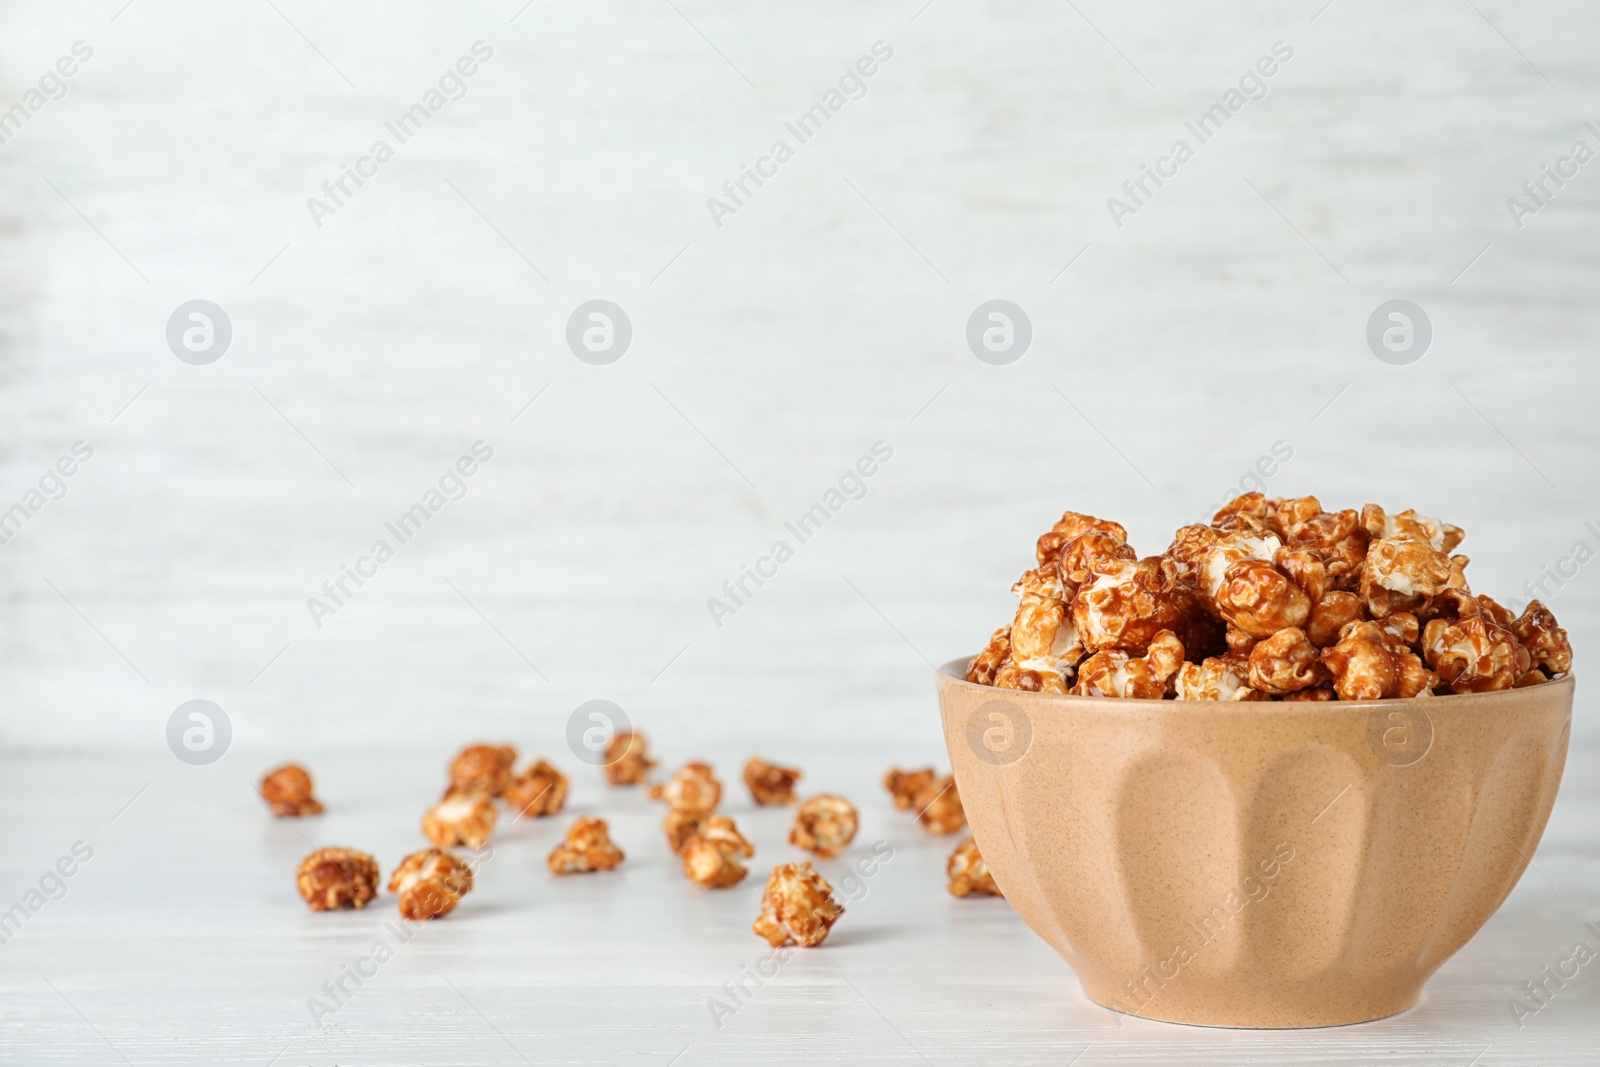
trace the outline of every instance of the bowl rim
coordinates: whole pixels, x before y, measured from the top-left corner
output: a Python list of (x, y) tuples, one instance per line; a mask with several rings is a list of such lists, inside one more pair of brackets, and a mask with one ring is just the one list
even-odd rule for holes
[(1413, 706), (1422, 700), (1428, 708), (1442, 711), (1448, 707), (1462, 707), (1468, 703), (1503, 698), (1508, 694), (1555, 693), (1555, 687), (1564, 686), (1570, 690), (1574, 683), (1575, 672), (1570, 671), (1542, 685), (1474, 693), (1450, 694), (1439, 696), (1306, 703), (1286, 701), (1227, 701), (1102, 697), (1008, 689), (967, 681), (965, 675), (976, 654), (947, 661), (935, 669), (936, 680), (946, 684), (970, 690), (998, 694), (997, 699), (1021, 699), (1045, 703), (1090, 705), (1104, 708), (1141, 709), (1187, 709), (1216, 711), (1226, 709), (1257, 715), (1274, 713), (1304, 715), (1309, 711), (1334, 712), (1344, 710), (1354, 712), (1386, 707)]

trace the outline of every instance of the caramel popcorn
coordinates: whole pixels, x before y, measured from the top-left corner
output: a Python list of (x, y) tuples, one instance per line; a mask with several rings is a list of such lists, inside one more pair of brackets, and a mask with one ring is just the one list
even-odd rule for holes
[(965, 897), (972, 894), (1003, 895), (988, 870), (973, 837), (969, 835), (956, 848), (947, 861), (948, 891), (956, 897)]
[(1572, 647), (1566, 631), (1560, 626), (1552, 612), (1536, 599), (1529, 603), (1523, 613), (1512, 625), (1517, 638), (1529, 651), (1533, 668), (1542, 670), (1547, 675), (1564, 674), (1572, 669)]
[(342, 847), (317, 848), (299, 864), (296, 879), (298, 891), (309, 907), (315, 911), (365, 907), (376, 896), (380, 873), (373, 855)]
[(1342, 700), (1368, 700), (1428, 695), (1438, 679), (1409, 648), (1393, 639), (1376, 621), (1360, 621), (1347, 624), (1337, 644), (1320, 652), (1322, 664), (1332, 673), (1334, 691)]
[(799, 769), (768, 763), (757, 757), (751, 757), (743, 767), (743, 778), (755, 803), (761, 806), (789, 804), (795, 802), (794, 785), (804, 775)]
[(1256, 701), (1270, 699), (1266, 694), (1256, 690), (1248, 684), (1248, 658), (1246, 654), (1234, 652), (1222, 657), (1209, 657), (1198, 663), (1184, 663), (1174, 678), (1175, 697), (1182, 700)]
[[(1405, 698), (1533, 685), (1570, 673), (1571, 642), (1547, 607), (1535, 600), (1518, 616), (1486, 596), (1472, 594), (1466, 575), (1470, 557), (1454, 552), (1465, 536), (1460, 528), (1409, 509), (1392, 514), (1376, 504), (1330, 511), (1314, 496), (1280, 499), (1247, 492), (1220, 508), (1209, 522), (1180, 526), (1163, 556), (1138, 559), (1121, 525), (1070, 511), (1034, 545), (1037, 564), (1012, 587), (1019, 603), (1011, 626), (997, 629), (967, 672), (967, 681), (1003, 689), (1050, 694), (1168, 697), (1190, 700), (1330, 700)], [(896, 802), (908, 807), (911, 790)]]
[(991, 636), (989, 643), (969, 667), (966, 677), (967, 681), (991, 686), (998, 671), (1010, 661), (1010, 640), (1011, 626), (996, 628)]
[(1496, 623), (1487, 611), (1473, 616), (1455, 619), (1435, 618), (1427, 624), (1422, 639), (1428, 663), (1437, 673), (1440, 680), (1454, 692), (1482, 692), (1510, 688), (1530, 670), (1532, 659), (1528, 649), (1519, 643), (1514, 632)]
[(947, 775), (926, 786), (915, 798), (914, 805), (919, 813), (918, 818), (924, 828), (937, 835), (948, 835), (966, 826), (966, 819), (953, 776)]
[(1395, 537), (1371, 542), (1361, 576), (1360, 591), (1372, 616), (1379, 619), (1396, 611), (1414, 611), (1448, 586), (1452, 572), (1451, 560), (1426, 541)]
[(615, 869), (626, 856), (610, 839), (608, 825), (604, 820), (593, 816), (582, 816), (575, 821), (568, 831), (564, 842), (553, 850), (548, 858), (548, 864), (553, 873), (560, 875)]
[(841, 853), (855, 837), (859, 825), (856, 808), (843, 797), (831, 794), (818, 794), (807, 799), (797, 809), (793, 826), (789, 836), (790, 843), (825, 858), (831, 858)]
[(808, 948), (820, 945), (845, 909), (832, 896), (832, 886), (807, 862), (799, 864), (784, 864), (774, 868), (763, 894), (761, 915), (752, 925), (752, 931), (764, 938), (775, 948), (793, 944)]
[(666, 783), (653, 786), (649, 793), (650, 798), (663, 800), (673, 808), (689, 815), (702, 815), (713, 811), (720, 801), (722, 788), (708, 763), (692, 761), (685, 764)]
[(313, 795), (313, 783), (309, 772), (299, 764), (290, 763), (270, 771), (262, 780), (258, 791), (277, 816), (294, 817), (321, 813), (326, 809)]
[(454, 910), (460, 900), (473, 886), (473, 873), (464, 862), (449, 853), (435, 849), (426, 849), (406, 856), (390, 878), (388, 890), (399, 895), (399, 912), (404, 919), (427, 920), (443, 916)]
[(1272, 695), (1283, 695), (1313, 686), (1324, 676), (1318, 651), (1301, 628), (1287, 627), (1255, 645), (1248, 656), (1248, 678), (1251, 688)]
[(682, 869), (687, 878), (705, 888), (727, 888), (745, 879), (748, 871), (737, 859), (753, 857), (755, 849), (739, 832), (733, 820), (724, 816), (712, 816), (696, 835), (688, 840), (682, 851)]
[(487, 841), (497, 818), (497, 813), (488, 795), (483, 793), (462, 793), (452, 791), (439, 803), (425, 813), (422, 822), (423, 834), (435, 845), (442, 848), (464, 845), (471, 848), (481, 848)]
[(663, 821), (663, 828), (670, 847), (674, 853), (681, 853), (686, 843), (700, 832), (700, 820), (695, 816), (670, 807)]
[(918, 796), (937, 780), (938, 775), (934, 768), (929, 767), (907, 772), (894, 767), (888, 772), (883, 781), (884, 787), (890, 792), (895, 808), (903, 810), (912, 809)]
[(1094, 651), (1113, 649), (1142, 653), (1156, 634), (1171, 627), (1177, 620), (1177, 613), (1165, 588), (1166, 584), (1158, 556), (1140, 560), (1118, 559), (1101, 563), (1090, 581), (1083, 585), (1071, 602), (1072, 619), (1078, 638), (1087, 649)]
[(647, 780), (649, 769), (655, 766), (657, 761), (648, 758), (646, 737), (641, 731), (623, 730), (616, 733), (605, 749), (603, 770), (611, 785), (631, 785), (643, 783)]
[(1097, 652), (1082, 664), (1073, 692), (1078, 695), (1149, 699), (1159, 699), (1165, 696), (1169, 687), (1169, 681), (1184, 663), (1184, 647), (1171, 631), (1161, 630), (1151, 640), (1145, 657), (1134, 657), (1124, 651), (1113, 649)]
[(507, 785), (502, 797), (521, 817), (542, 817), (557, 814), (563, 809), (569, 786), (567, 777), (547, 761), (540, 759), (533, 763)]
[(455, 758), (450, 765), (451, 789), (463, 793), (481, 793), (498, 797), (511, 781), (513, 764), (516, 758), (516, 749), (511, 746), (493, 746), (485, 744), (476, 744), (463, 749)]

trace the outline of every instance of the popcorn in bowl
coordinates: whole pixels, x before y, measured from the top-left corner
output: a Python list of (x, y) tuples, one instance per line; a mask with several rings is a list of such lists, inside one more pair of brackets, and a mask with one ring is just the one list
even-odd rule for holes
[(1537, 685), (1571, 671), (1571, 642), (1548, 608), (1534, 599), (1519, 616), (1467, 586), (1467, 556), (1452, 553), (1465, 537), (1461, 528), (1408, 510), (1392, 515), (1376, 504), (1330, 512), (1314, 496), (1280, 499), (1249, 492), (1226, 504), (1208, 523), (1182, 526), (1163, 555), (1139, 558), (1118, 524), (1069, 511), (1035, 543), (1036, 564), (1012, 588), (1019, 601), (1011, 626), (997, 629), (967, 670), (966, 681), (1003, 689), (1125, 698), (1236, 701), (1314, 701), (1425, 697)]

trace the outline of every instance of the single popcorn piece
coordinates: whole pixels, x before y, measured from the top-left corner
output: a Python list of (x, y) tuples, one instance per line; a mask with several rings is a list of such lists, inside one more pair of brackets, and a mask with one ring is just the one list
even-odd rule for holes
[(460, 900), (473, 886), (473, 872), (464, 862), (449, 853), (436, 849), (426, 849), (407, 855), (392, 875), (388, 886), (389, 892), (399, 894), (399, 912), (404, 919), (425, 920), (441, 917), (454, 910)]
[(996, 629), (992, 634), (987, 646), (973, 661), (966, 674), (967, 681), (985, 685), (992, 685), (996, 674), (1010, 659), (1010, 641), (1011, 627), (1005, 626)]
[(1448, 554), (1464, 540), (1464, 531), (1439, 519), (1418, 515), (1414, 509), (1409, 509), (1392, 516), (1387, 515), (1382, 507), (1371, 503), (1364, 505), (1361, 514), (1361, 523), (1372, 539), (1404, 539), (1426, 542), (1437, 552)]
[(1414, 652), (1388, 635), (1377, 622), (1359, 621), (1346, 625), (1337, 644), (1321, 651), (1322, 664), (1332, 673), (1334, 689), (1341, 700), (1368, 700), (1431, 695), (1432, 688), (1438, 684), (1438, 676), (1428, 669)]
[(1197, 585), (1202, 594), (1214, 604), (1225, 591), (1229, 569), (1235, 564), (1249, 560), (1272, 563), (1283, 546), (1281, 541), (1275, 534), (1246, 531), (1235, 531), (1220, 536), (1205, 552), (1199, 565)]
[(942, 836), (954, 833), (966, 826), (967, 822), (953, 776), (947, 775), (926, 786), (914, 799), (914, 806), (919, 813), (918, 819), (922, 826), (933, 834)]
[(973, 837), (969, 835), (956, 848), (947, 861), (948, 890), (954, 897), (965, 897), (974, 894), (1003, 896), (987, 868)]
[(616, 733), (605, 749), (603, 769), (608, 781), (613, 785), (622, 786), (640, 784), (647, 781), (649, 770), (658, 763), (647, 755), (647, 738), (641, 731), (623, 730)]
[(289, 763), (272, 770), (263, 778), (259, 788), (260, 794), (273, 810), (274, 814), (283, 817), (295, 817), (323, 813), (324, 805), (313, 796), (313, 784), (311, 776), (306, 769), (296, 763)]
[(1021, 668), (1013, 663), (1007, 663), (996, 675), (993, 685), (997, 688), (1034, 692), (1065, 693), (1070, 689), (1067, 680), (1062, 673)]
[(663, 829), (668, 841), (669, 846), (673, 852), (681, 854), (687, 842), (700, 833), (700, 820), (695, 816), (670, 807), (663, 821)]
[(902, 810), (912, 809), (918, 796), (936, 781), (938, 776), (934, 768), (929, 767), (910, 771), (902, 771), (898, 768), (893, 768), (888, 772), (883, 781), (884, 786), (891, 794), (895, 808)]
[(832, 897), (832, 886), (806, 862), (799, 864), (785, 864), (775, 867), (764, 890), (761, 916), (752, 924), (752, 930), (775, 948), (793, 944), (805, 947), (814, 947), (823, 943), (832, 927), (846, 910)]
[(1207, 658), (1198, 664), (1184, 663), (1175, 677), (1174, 686), (1176, 697), (1181, 700), (1245, 701), (1258, 701), (1270, 699), (1267, 695), (1252, 688), (1248, 683), (1248, 654), (1235, 652), (1224, 656)]
[(1098, 574), (1111, 573), (1120, 569), (1121, 563), (1137, 561), (1137, 553), (1121, 536), (1097, 530), (1084, 533), (1064, 545), (1055, 569), (1059, 577), (1065, 599), (1071, 599), (1082, 584)]
[(825, 858), (831, 858), (843, 852), (857, 834), (858, 816), (855, 807), (843, 797), (831, 794), (818, 794), (807, 799), (797, 809), (793, 826), (789, 836), (790, 843)]
[[(1037, 572), (1030, 572), (1016, 586), (1022, 590), (1010, 635), (1010, 650), (1012, 665), (1017, 671), (1037, 671), (1043, 676), (1055, 676), (1064, 687), (1085, 652), (1063, 600), (1042, 591), (1028, 579)], [(1041, 681), (1041, 688), (1048, 684), (1048, 677)], [(1052, 584), (1059, 592), (1060, 582)]]
[(1309, 617), (1311, 601), (1304, 591), (1268, 561), (1249, 558), (1233, 564), (1226, 570), (1223, 585), (1214, 598), (1219, 612), (1230, 624), (1257, 638), (1269, 637), (1285, 627), (1302, 627)]
[(1276, 501), (1269, 501), (1261, 492), (1248, 492), (1235, 497), (1215, 513), (1212, 520), (1212, 526), (1225, 532), (1276, 533)]
[(1320, 648), (1328, 647), (1336, 644), (1344, 627), (1351, 622), (1360, 621), (1365, 618), (1365, 602), (1357, 593), (1346, 591), (1332, 591), (1327, 593), (1312, 606), (1305, 630), (1310, 642)]
[(1415, 611), (1448, 587), (1452, 572), (1451, 559), (1424, 540), (1391, 538), (1373, 541), (1367, 553), (1360, 580), (1360, 591), (1373, 618), (1382, 618), (1396, 611)]
[(1197, 587), (1201, 586), (1201, 576), (1206, 558), (1211, 549), (1216, 546), (1222, 536), (1218, 531), (1204, 524), (1191, 524), (1178, 529), (1163, 558), (1174, 579), (1181, 580)]
[(1261, 641), (1252, 648), (1248, 661), (1248, 680), (1252, 688), (1271, 695), (1283, 695), (1316, 685), (1326, 677), (1326, 671), (1321, 664), (1318, 650), (1300, 628), (1288, 627)]
[(1097, 530), (1108, 533), (1125, 542), (1127, 536), (1126, 529), (1121, 524), (1074, 512), (1068, 511), (1053, 525), (1052, 529), (1038, 539), (1036, 546), (1036, 560), (1041, 567), (1056, 565), (1063, 547), (1068, 543), (1086, 533)]
[(445, 848), (461, 845), (476, 849), (481, 847), (487, 842), (497, 817), (497, 813), (488, 795), (483, 793), (464, 793), (452, 791), (439, 803), (425, 813), (422, 822), (423, 833), (436, 847)]
[(1285, 694), (1282, 698), (1284, 701), (1297, 702), (1320, 702), (1336, 700), (1338, 696), (1334, 689), (1330, 685), (1312, 687)]
[(512, 772), (517, 753), (515, 747), (475, 744), (463, 749), (455, 758), (450, 765), (451, 789), (463, 793), (483, 793), (493, 797), (501, 795), (512, 779)]
[(1323, 562), (1330, 588), (1349, 591), (1356, 588), (1371, 538), (1360, 523), (1358, 513), (1351, 508), (1336, 512), (1323, 512), (1290, 526), (1285, 526), (1287, 548), (1312, 550)]
[(547, 860), (552, 872), (559, 875), (615, 869), (625, 858), (625, 853), (610, 840), (608, 824), (602, 819), (592, 816), (582, 816), (575, 821), (568, 831), (564, 842), (553, 850)]
[(1572, 669), (1572, 647), (1566, 631), (1559, 625), (1554, 614), (1536, 598), (1529, 603), (1521, 616), (1515, 620), (1512, 628), (1518, 640), (1530, 653), (1533, 668), (1542, 670), (1547, 676), (1565, 674)]
[(650, 798), (663, 800), (673, 808), (691, 816), (707, 814), (714, 810), (720, 802), (722, 789), (720, 782), (715, 777), (711, 765), (698, 761), (692, 761), (683, 765), (666, 783), (653, 786), (649, 794)]
[(1513, 631), (1497, 623), (1489, 612), (1453, 620), (1441, 618), (1432, 619), (1424, 628), (1422, 641), (1427, 661), (1436, 673), (1441, 683), (1456, 693), (1493, 691), (1510, 688), (1533, 666), (1531, 654), (1517, 639)]
[(542, 817), (558, 814), (564, 807), (570, 784), (566, 776), (546, 760), (540, 759), (529, 766), (508, 785), (502, 797), (520, 817)]
[(743, 777), (754, 802), (759, 806), (787, 805), (795, 802), (794, 785), (804, 774), (799, 769), (766, 762), (758, 757), (752, 757), (744, 764)]
[(747, 876), (747, 869), (737, 860), (754, 856), (754, 848), (739, 832), (733, 820), (724, 816), (712, 816), (698, 834), (688, 840), (682, 851), (682, 869), (687, 879), (705, 888), (727, 888), (739, 883)]
[(1097, 653), (1084, 662), (1079, 672), (1079, 679), (1073, 690), (1076, 695), (1145, 699), (1159, 699), (1165, 696), (1169, 686), (1169, 681), (1184, 663), (1184, 647), (1173, 633), (1163, 629), (1150, 641), (1146, 657), (1134, 657), (1122, 650), (1106, 650)]
[(1087, 649), (1094, 651), (1115, 649), (1142, 654), (1159, 631), (1170, 629), (1177, 621), (1177, 611), (1164, 588), (1165, 582), (1158, 556), (1135, 561), (1118, 559), (1101, 565), (1104, 569), (1083, 585), (1071, 602), (1072, 619), (1077, 635)]
[(1274, 561), (1279, 570), (1287, 576), (1306, 594), (1313, 605), (1317, 602), (1332, 588), (1325, 564), (1320, 553), (1313, 549), (1287, 545), (1277, 551)]
[(317, 848), (301, 862), (297, 871), (296, 882), (299, 893), (313, 911), (337, 910), (343, 908), (363, 908), (376, 896), (380, 875), (377, 862), (372, 855), (344, 847)]

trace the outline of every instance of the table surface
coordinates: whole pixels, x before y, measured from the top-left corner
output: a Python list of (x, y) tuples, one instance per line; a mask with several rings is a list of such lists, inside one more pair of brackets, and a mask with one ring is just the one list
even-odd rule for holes
[[(1430, 980), (1420, 1006), (1387, 1021), (1319, 1030), (1235, 1031), (1173, 1025), (1120, 1016), (1086, 1001), (1068, 967), (998, 899), (953, 899), (943, 888), (944, 861), (956, 838), (934, 838), (893, 808), (878, 783), (885, 760), (876, 755), (821, 749), (796, 753), (812, 786), (843, 791), (862, 808), (862, 832), (843, 858), (817, 863), (847, 901), (847, 911), (824, 946), (798, 952), (729, 1014), (710, 1004), (769, 954), (751, 931), (766, 869), (802, 856), (785, 842), (789, 809), (754, 809), (741, 784), (730, 783), (725, 805), (757, 847), (752, 878), (732, 889), (708, 892), (685, 881), (659, 830), (660, 807), (637, 789), (608, 788), (590, 767), (575, 773), (567, 810), (560, 818), (500, 823), (471, 892), (455, 913), (400, 940), (392, 895), (358, 912), (310, 913), (294, 893), (293, 870), (312, 842), (373, 851), (386, 875), (402, 854), (424, 845), (416, 821), (442, 779), (443, 753), (366, 751), (310, 757), (328, 813), (300, 820), (272, 819), (252, 790), (257, 768), (235, 752), (209, 767), (187, 767), (170, 758), (12, 758), (0, 766), (0, 802), (12, 815), (0, 880), (7, 908), (80, 840), (93, 854), (0, 950), (0, 1061), (22, 1063), (247, 1064), (622, 1063), (695, 1065), (834, 1061), (948, 1064), (1279, 1064), (1552, 1065), (1590, 1063), (1600, 1042), (1600, 975), (1591, 964), (1519, 1028), (1508, 999), (1592, 935), (1600, 856), (1591, 827), (1600, 808), (1600, 752), (1574, 750), (1561, 796), (1534, 862), (1497, 916)], [(556, 879), (542, 861), (575, 812), (602, 814), (629, 856), (618, 872)], [(342, 1002), (322, 991), (381, 943), (392, 954)], [(894, 855), (848, 890), (843, 872), (883, 841)], [(738, 756), (711, 750), (726, 778)], [(311, 997), (335, 1010), (313, 1018)]]

